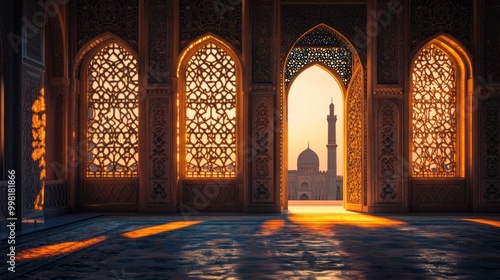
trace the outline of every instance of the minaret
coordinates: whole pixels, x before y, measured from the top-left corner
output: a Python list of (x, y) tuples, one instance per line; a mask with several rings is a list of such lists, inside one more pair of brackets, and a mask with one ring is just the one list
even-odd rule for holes
[(336, 197), (336, 189), (335, 184), (336, 186), (337, 168), (337, 158), (336, 153), (337, 149), (336, 138), (336, 125), (337, 117), (334, 113), (334, 109), (333, 98), (331, 104), (329, 105), (330, 113), (327, 117), (328, 127), (328, 142), (326, 146), (327, 147), (328, 157), (327, 175), (328, 195), (328, 199), (332, 200), (335, 199), (340, 199)]

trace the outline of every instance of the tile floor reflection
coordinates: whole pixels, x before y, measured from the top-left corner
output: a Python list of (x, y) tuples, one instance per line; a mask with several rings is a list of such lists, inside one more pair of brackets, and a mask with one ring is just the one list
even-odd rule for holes
[[(206, 215), (191, 216), (189, 220), (184, 220), (181, 215), (157, 216), (101, 216), (79, 222), (18, 237), (17, 244), (18, 259), (15, 274), (7, 271), (7, 265), (0, 273), (1, 279), (195, 279), (424, 279), (493, 279), (500, 274), (500, 228), (496, 226), (500, 219), (499, 215), (403, 215), (368, 215), (345, 211), (337, 206), (316, 209), (304, 206), (290, 209), (288, 213), (259, 215), (244, 214)], [(7, 241), (3, 240), (0, 246), (0, 252), (7, 252)]]

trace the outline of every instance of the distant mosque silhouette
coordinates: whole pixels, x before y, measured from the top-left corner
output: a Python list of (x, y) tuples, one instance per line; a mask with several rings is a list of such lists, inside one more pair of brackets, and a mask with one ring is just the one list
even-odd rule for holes
[(319, 171), (319, 157), (309, 146), (297, 157), (297, 170), (288, 170), (288, 200), (342, 200), (343, 194), (343, 176), (337, 176), (337, 155), (336, 132), (336, 125), (337, 117), (334, 113), (334, 106), (333, 102), (329, 105), (330, 113), (327, 117), (328, 127), (328, 139), (327, 146), (328, 158), (327, 171)]

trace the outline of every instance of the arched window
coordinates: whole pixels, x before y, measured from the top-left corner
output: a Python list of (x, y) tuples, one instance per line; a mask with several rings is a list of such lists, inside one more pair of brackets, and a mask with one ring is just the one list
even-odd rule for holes
[(309, 190), (309, 184), (306, 182), (302, 182), (301, 185), (301, 190)]
[(460, 158), (463, 153), (462, 148), (463, 130), (460, 129), (463, 120), (461, 101), (461, 90), (456, 62), (445, 50), (433, 44), (429, 44), (417, 54), (412, 67), (411, 104), (411, 120), (412, 174), (414, 178), (423, 177), (463, 177)]
[(184, 135), (180, 140), (181, 172), (188, 178), (235, 178), (237, 174), (237, 136), (238, 124), (237, 120), (238, 96), (238, 84), (236, 63), (232, 56), (224, 49), (214, 42), (210, 41), (191, 54), (181, 73), (184, 83), (179, 100), (181, 108), (179, 114), (180, 135)]
[(86, 108), (86, 145), (88, 157), (86, 164), (86, 177), (138, 177), (138, 156), (139, 99), (138, 74), (137, 61), (131, 53), (116, 43), (110, 43), (99, 50), (91, 59), (87, 69)]

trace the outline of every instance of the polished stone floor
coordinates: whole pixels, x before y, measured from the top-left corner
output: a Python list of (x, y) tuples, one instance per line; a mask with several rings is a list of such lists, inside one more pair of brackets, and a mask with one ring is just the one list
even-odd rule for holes
[[(164, 216), (118, 215), (96, 217), (78, 222), (20, 236), (16, 240), (16, 273), (8, 272), (5, 260), (1, 264), (0, 279), (247, 279), (500, 279), (500, 215), (446, 214), (400, 214), (368, 215), (345, 211), (340, 207), (320, 205), (313, 206), (295, 205), (287, 213), (279, 214), (172, 215)], [(0, 245), (0, 252), (5, 256), (9, 246), (4, 238)]]

